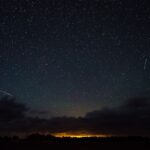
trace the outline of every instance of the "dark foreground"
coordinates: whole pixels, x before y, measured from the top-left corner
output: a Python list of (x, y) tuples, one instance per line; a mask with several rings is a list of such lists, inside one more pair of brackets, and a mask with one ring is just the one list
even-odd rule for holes
[(73, 138), (75, 139), (69, 138), (64, 138), (60, 139), (60, 138), (51, 139), (47, 140), (38, 138), (36, 139), (25, 139), (27, 140), (11, 139), (11, 140), (6, 138), (0, 140), (0, 150), (53, 150), (57, 149), (64, 150), (92, 150), (111, 149), (116, 150), (114, 149), (121, 150), (131, 150), (129, 149), (136, 150), (140, 149), (142, 150), (146, 149), (150, 149), (150, 139), (146, 138), (133, 138), (130, 137), (126, 138), (83, 138), (79, 139)]

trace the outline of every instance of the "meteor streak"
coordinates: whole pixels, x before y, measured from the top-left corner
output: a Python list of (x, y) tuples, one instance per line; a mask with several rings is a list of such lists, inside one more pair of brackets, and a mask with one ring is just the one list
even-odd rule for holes
[(4, 94), (5, 95), (13, 97), (13, 95), (5, 91), (1, 90), (0, 89), (0, 93)]
[(146, 70), (146, 69), (148, 58), (145, 58), (144, 66), (144, 70)]

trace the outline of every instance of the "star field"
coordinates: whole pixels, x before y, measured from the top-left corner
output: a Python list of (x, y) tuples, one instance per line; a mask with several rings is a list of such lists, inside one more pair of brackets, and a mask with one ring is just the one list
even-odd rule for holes
[(49, 1), (31, 0), (26, 0), (22, 1), (16, 0), (1, 0), (0, 3), (0, 67), (0, 90), (4, 90), (16, 96), (17, 100), (27, 104), (32, 108), (36, 110), (42, 110), (47, 111), (44, 117), (59, 116), (83, 116), (88, 112), (108, 106), (115, 106), (121, 103), (128, 98), (138, 96), (149, 96), (150, 84), (150, 27), (150, 9), (146, 0), (125, 1), (121, 0), (78, 0), (74, 1), (64, 0), (53, 0)]

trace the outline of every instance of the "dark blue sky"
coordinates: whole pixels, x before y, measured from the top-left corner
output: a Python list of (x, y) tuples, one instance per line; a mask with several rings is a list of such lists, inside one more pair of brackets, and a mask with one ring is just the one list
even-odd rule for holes
[(52, 0), (48, 1), (32, 0), (1, 0), (0, 3), (0, 89), (8, 92), (16, 96), (17, 101), (25, 103), (34, 110), (47, 111), (44, 115), (49, 117), (54, 116), (82, 116), (91, 111), (103, 108), (105, 106), (115, 106), (123, 103), (126, 99), (138, 96), (143, 97), (150, 96), (150, 43), (150, 8), (146, 0), (81, 0)]

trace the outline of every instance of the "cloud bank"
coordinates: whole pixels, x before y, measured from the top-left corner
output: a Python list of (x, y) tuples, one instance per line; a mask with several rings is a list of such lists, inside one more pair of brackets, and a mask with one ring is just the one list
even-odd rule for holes
[(28, 134), (35, 132), (47, 133), (70, 132), (76, 132), (83, 131), (88, 133), (99, 134), (119, 135), (123, 135), (130, 136), (128, 135), (145, 136), (150, 136), (150, 98), (135, 98), (127, 100), (126, 102), (118, 107), (112, 108), (105, 108), (91, 112), (89, 112), (83, 117), (76, 118), (72, 117), (57, 117), (48, 119), (44, 119), (36, 117), (30, 117), (27, 112), (29, 111), (28, 107), (24, 104), (21, 104), (12, 98), (4, 97), (0, 101), (0, 132), (2, 135), (19, 134), (24, 133)]

